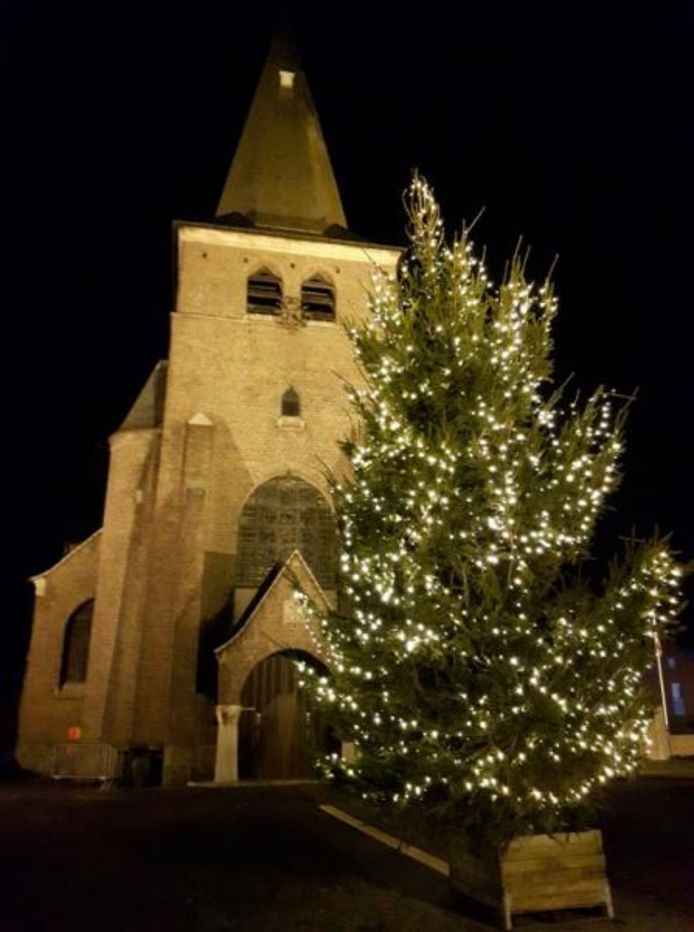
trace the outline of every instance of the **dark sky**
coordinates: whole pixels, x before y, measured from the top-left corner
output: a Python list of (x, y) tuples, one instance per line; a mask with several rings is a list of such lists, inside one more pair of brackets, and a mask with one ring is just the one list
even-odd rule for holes
[[(416, 166), (433, 182), (451, 227), (485, 209), (476, 240), (487, 245), (490, 267), (498, 272), (521, 236), (532, 246), (531, 270), (540, 277), (558, 253), (556, 278), (561, 304), (556, 330), (558, 378), (574, 373), (577, 388), (602, 383), (639, 396), (629, 420), (625, 478), (607, 525), (610, 532), (672, 530), (675, 548), (694, 558), (692, 431), (694, 416), (691, 324), (691, 83), (692, 14), (676, 4), (487, 2), (421, 5), (412, 17), (402, 3), (296, 4), (295, 28), (352, 229), (378, 241), (403, 241), (400, 192)], [(100, 524), (110, 433), (116, 428), (156, 360), (166, 355), (171, 292), (171, 220), (211, 218), (260, 71), (274, 15), (271, 5), (240, 15), (237, 3), (187, 4), (183, 9), (110, 3), (58, 4), (43, 11), (7, 1), (0, 9), (0, 48), (6, 91), (3, 237), (6, 352), (5, 434), (12, 557), (9, 600), (3, 621), (4, 662), (17, 679), (25, 646), (30, 588), (22, 581), (60, 558), (64, 541), (79, 541)]]

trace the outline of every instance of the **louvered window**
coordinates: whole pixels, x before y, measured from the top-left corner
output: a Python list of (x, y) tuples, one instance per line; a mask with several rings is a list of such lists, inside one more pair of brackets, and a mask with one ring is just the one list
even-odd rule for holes
[(68, 620), (65, 628), (60, 675), (60, 686), (73, 683), (84, 683), (86, 679), (91, 628), (94, 602), (90, 600), (78, 607)]
[(247, 283), (247, 310), (252, 313), (275, 315), (280, 313), (282, 304), (282, 285), (281, 280), (267, 269), (263, 269), (250, 276)]
[(335, 320), (335, 289), (327, 280), (317, 276), (304, 282), (301, 287), (301, 298), (302, 316), (309, 319), (320, 320)]
[(242, 512), (239, 525), (237, 586), (257, 587), (275, 563), (285, 561), (295, 549), (299, 549), (323, 588), (334, 588), (336, 568), (336, 531), (334, 517), (325, 499), (313, 486), (296, 477), (282, 477), (263, 484), (251, 495)]
[(281, 414), (285, 417), (300, 417), (300, 399), (298, 394), (293, 388), (289, 388), (283, 394), (281, 402)]

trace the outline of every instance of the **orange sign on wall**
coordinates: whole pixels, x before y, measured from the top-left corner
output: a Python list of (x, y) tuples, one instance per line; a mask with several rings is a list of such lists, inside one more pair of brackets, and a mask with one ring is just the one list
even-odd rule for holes
[(68, 741), (78, 741), (81, 737), (81, 727), (76, 725), (67, 727), (67, 737)]

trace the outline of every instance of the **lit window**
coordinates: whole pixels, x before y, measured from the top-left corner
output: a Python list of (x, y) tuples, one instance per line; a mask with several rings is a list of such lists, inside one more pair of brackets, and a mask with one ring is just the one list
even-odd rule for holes
[(298, 393), (291, 387), (282, 395), (281, 406), (281, 415), (285, 417), (300, 417), (300, 401)]
[(315, 320), (335, 320), (335, 290), (332, 284), (320, 276), (316, 276), (302, 283), (301, 292), (302, 317)]
[(671, 691), (673, 712), (675, 716), (685, 716), (686, 712), (684, 700), (681, 689), (681, 684), (677, 682), (673, 682), (671, 685)]
[(280, 279), (267, 269), (262, 269), (248, 278), (247, 289), (247, 308), (250, 313), (275, 315), (280, 313), (282, 305), (282, 284)]
[(84, 683), (86, 679), (90, 638), (94, 601), (89, 600), (78, 607), (69, 618), (65, 627), (60, 675), (60, 686), (75, 683)]

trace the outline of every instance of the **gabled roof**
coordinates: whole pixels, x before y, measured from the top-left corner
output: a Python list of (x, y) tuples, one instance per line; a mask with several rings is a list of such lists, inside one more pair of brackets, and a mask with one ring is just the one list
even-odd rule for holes
[(102, 528), (99, 528), (84, 540), (70, 549), (55, 563), (45, 570), (30, 577), (28, 581), (34, 584), (57, 570), (73, 559), (82, 551), (90, 545), (97, 541), (102, 532)]
[(118, 430), (123, 431), (155, 428), (161, 426), (163, 419), (164, 404), (166, 395), (167, 369), (168, 365), (166, 359), (157, 363), (144, 386)]
[(309, 87), (295, 46), (285, 29), (274, 37), (222, 194), (216, 215), (220, 222), (322, 234), (331, 227), (333, 232), (345, 229), (347, 225), (332, 167)]
[(311, 598), (322, 603), (324, 608), (329, 609), (329, 602), (323, 590), (299, 550), (295, 549), (284, 564), (276, 563), (270, 570), (246, 608), (235, 624), (228, 640), (215, 649), (214, 653), (218, 655), (231, 645), (247, 626), (260, 607), (277, 587), (282, 579), (288, 579), (293, 585), (297, 585)]

